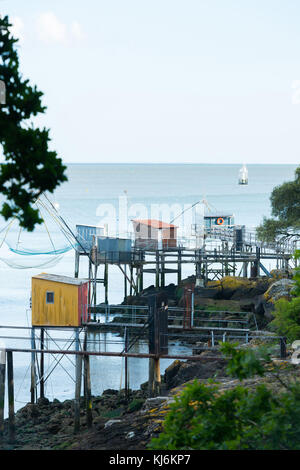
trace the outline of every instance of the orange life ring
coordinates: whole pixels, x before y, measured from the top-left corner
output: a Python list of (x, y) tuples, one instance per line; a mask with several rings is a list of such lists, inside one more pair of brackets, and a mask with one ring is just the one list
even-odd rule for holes
[(219, 217), (216, 222), (218, 226), (219, 225), (223, 225), (224, 223), (224, 219), (220, 217)]

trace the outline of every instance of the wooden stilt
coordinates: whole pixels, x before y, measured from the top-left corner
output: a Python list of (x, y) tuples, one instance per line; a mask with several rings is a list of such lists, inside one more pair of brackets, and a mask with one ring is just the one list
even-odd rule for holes
[[(125, 392), (126, 398), (128, 398), (129, 392), (129, 386), (128, 367), (128, 357), (125, 357)], [(125, 351), (127, 354), (128, 350), (129, 338), (128, 330), (125, 326), (124, 337), (125, 347)]]
[[(87, 428), (91, 428), (93, 423), (92, 418), (92, 406), (91, 389), (90, 368), (90, 359), (88, 355), (84, 355), (84, 378), (85, 400), (86, 406)], [(85, 330), (84, 347), (84, 351), (87, 351), (87, 329)]]
[(159, 288), (160, 286), (160, 268), (159, 257), (159, 253), (160, 252), (156, 251), (156, 280), (155, 284), (156, 288)]
[[(79, 432), (80, 428), (80, 400), (81, 390), (82, 368), (82, 359), (81, 355), (76, 355), (76, 359), (75, 382), (75, 391), (74, 414), (74, 431), (75, 433)], [(76, 351), (79, 351), (79, 331), (77, 327), (75, 334), (76, 336), (76, 348), (75, 346)]]
[(128, 266), (124, 265), (124, 271), (126, 275), (124, 277), (124, 299), (126, 302), (127, 294), (127, 276), (126, 278), (127, 274), (127, 267)]
[(79, 266), (80, 256), (78, 251), (75, 251), (75, 272), (74, 277), (77, 278), (78, 278), (79, 274)]
[(5, 394), (5, 373), (6, 365), (5, 350), (1, 348), (0, 353), (0, 441), (3, 436), (4, 428), (4, 414)]
[(141, 264), (139, 268), (139, 292), (142, 292), (143, 290), (143, 265)]
[(105, 295), (105, 304), (108, 304), (108, 263), (105, 263), (104, 270), (104, 279)]
[(154, 392), (156, 396), (160, 395), (161, 385), (160, 365), (160, 358), (158, 357), (154, 359)]
[(165, 287), (165, 258), (163, 252), (161, 255), (161, 287)]
[(132, 296), (133, 292), (133, 266), (131, 263), (130, 268), (130, 296)]
[[(31, 400), (31, 404), (34, 404), (35, 402), (36, 381), (35, 366), (35, 354), (33, 351), (31, 354)], [(31, 349), (34, 350), (35, 348), (35, 329), (36, 328), (32, 327), (31, 332)]]
[(7, 369), (8, 391), (8, 400), (9, 410), (8, 433), (8, 439), (10, 443), (14, 443), (15, 439), (15, 424), (14, 401), (14, 387), (13, 364), (13, 354), (11, 351), (7, 351)]
[(148, 389), (149, 398), (154, 397), (155, 393), (155, 384), (154, 386), (155, 381), (154, 376), (155, 378), (155, 361), (153, 358), (149, 358), (149, 370)]
[(178, 286), (181, 282), (182, 274), (182, 269), (181, 258), (182, 260), (181, 254), (181, 250), (178, 250), (178, 267), (177, 280), (177, 284)]
[[(41, 374), (40, 381), (40, 397), (43, 398), (44, 398), (44, 354), (42, 351), (40, 359), (40, 376)], [(41, 328), (40, 337), (40, 347), (43, 352), (44, 349), (44, 328)]]

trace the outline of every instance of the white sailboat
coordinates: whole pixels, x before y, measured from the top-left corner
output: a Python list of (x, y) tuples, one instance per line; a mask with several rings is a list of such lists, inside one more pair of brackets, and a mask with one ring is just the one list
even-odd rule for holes
[(248, 170), (245, 163), (239, 171), (239, 179), (238, 183), (241, 185), (247, 185), (248, 183)]

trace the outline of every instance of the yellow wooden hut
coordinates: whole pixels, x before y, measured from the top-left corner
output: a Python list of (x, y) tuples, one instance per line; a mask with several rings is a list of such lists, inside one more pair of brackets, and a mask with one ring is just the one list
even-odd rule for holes
[(51, 274), (43, 273), (32, 277), (32, 326), (50, 326), (77, 327), (89, 321), (88, 288), (89, 281), (81, 279)]

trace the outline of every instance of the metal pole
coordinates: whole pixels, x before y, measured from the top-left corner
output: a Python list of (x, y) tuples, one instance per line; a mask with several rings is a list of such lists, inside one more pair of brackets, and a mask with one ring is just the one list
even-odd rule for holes
[(215, 331), (211, 330), (211, 341), (212, 345), (211, 343), (212, 347), (214, 347), (215, 343), (214, 345), (214, 332)]
[(7, 351), (7, 371), (8, 389), (8, 393), (9, 415), (9, 430), (8, 434), (9, 438), (9, 442), (12, 443), (15, 441), (15, 426), (14, 403), (14, 389), (13, 366), (13, 354), (11, 351)]

